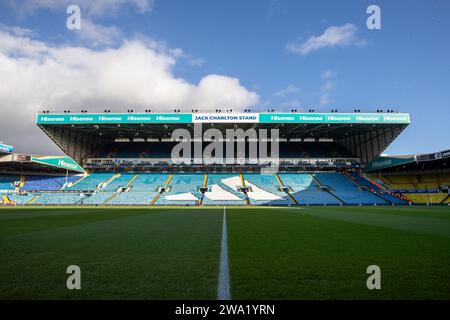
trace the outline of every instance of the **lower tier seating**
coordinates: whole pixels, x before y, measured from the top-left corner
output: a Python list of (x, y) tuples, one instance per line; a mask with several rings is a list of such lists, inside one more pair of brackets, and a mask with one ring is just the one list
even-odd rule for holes
[[(129, 173), (92, 173), (70, 187), (58, 192), (46, 192), (45, 187), (38, 187), (43, 190), (25, 195), (13, 194), (10, 201), (19, 204), (26, 204), (32, 200), (35, 205), (76, 205), (80, 204), (91, 205), (242, 205), (340, 205), (344, 204), (359, 205), (372, 205), (407, 204), (407, 202), (389, 193), (382, 187), (354, 173), (326, 172), (309, 173), (305, 172), (294, 172), (274, 174), (248, 173)], [(61, 181), (56, 184), (55, 180), (63, 177), (42, 177), (36, 176), (28, 181), (31, 186), (38, 186), (44, 181), (51, 181), (48, 191), (61, 186)], [(442, 194), (433, 196), (409, 195), (411, 200), (420, 203), (447, 201)], [(4, 181), (19, 181), (23, 182), (22, 176), (16, 176), (5, 177)], [(82, 192), (86, 190), (91, 192)]]

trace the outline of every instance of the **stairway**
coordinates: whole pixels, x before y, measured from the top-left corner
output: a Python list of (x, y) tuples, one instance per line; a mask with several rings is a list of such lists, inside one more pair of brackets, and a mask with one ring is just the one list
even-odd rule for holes
[[(293, 204), (298, 205), (300, 204), (297, 201), (292, 195), (289, 191), (285, 190), (285, 192), (290, 199)], [(284, 184), (278, 174), (275, 174), (275, 176), (281, 188), (283, 188), (285, 187)]]

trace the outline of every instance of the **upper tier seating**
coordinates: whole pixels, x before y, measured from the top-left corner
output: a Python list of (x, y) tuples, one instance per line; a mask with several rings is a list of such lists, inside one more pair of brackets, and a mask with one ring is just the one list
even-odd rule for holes
[(365, 190), (359, 188), (345, 176), (343, 174), (336, 172), (329, 172), (325, 173), (315, 173), (314, 175), (317, 180), (324, 186), (331, 188), (332, 192), (347, 204), (388, 204), (388, 202), (372, 193)]
[(31, 175), (27, 175), (25, 178), (25, 183), (23, 189), (29, 191), (29, 190), (44, 191), (56, 191), (61, 189), (65, 184), (67, 178), (67, 183), (74, 183), (82, 177), (78, 175), (65, 176), (53, 176)]
[(99, 185), (108, 181), (115, 175), (111, 173), (92, 173), (92, 174), (80, 180), (72, 186), (66, 189), (69, 190), (76, 190), (80, 191), (87, 190), (96, 190)]
[(305, 173), (285, 173), (281, 174), (278, 174), (285, 187), (291, 188), (291, 194), (296, 200), (299, 204), (308, 205), (337, 205), (342, 203), (332, 195), (326, 191), (322, 191), (314, 180), (311, 174)]
[(149, 173), (147, 174), (139, 174), (137, 178), (131, 183), (131, 192), (157, 192), (159, 188), (164, 186), (169, 176), (168, 174)]
[(14, 184), (13, 183), (17, 181), (20, 181), (21, 179), (20, 175), (0, 175), (0, 190), (15, 190)]
[(107, 186), (102, 189), (102, 192), (114, 192), (121, 187), (125, 187), (133, 178), (136, 174), (123, 173), (110, 182)]
[(144, 142), (123, 142), (117, 142), (105, 146), (104, 151), (100, 151), (97, 157), (100, 158), (170, 158), (172, 148), (176, 145), (176, 142), (162, 142), (164, 143), (152, 142), (148, 143)]
[(279, 147), (280, 158), (355, 158), (344, 146), (334, 142), (316, 142), (312, 143), (304, 142), (280, 142)]

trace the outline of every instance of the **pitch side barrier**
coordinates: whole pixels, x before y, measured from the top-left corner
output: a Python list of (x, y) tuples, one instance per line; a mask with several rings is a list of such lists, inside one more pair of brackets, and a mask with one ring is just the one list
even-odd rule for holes
[(168, 208), (174, 207), (178, 208), (182, 207), (199, 208), (218, 207), (216, 208), (231, 207), (240, 207), (244, 208), (259, 207), (273, 208), (304, 207), (387, 207), (398, 206), (403, 207), (407, 206), (416, 207), (426, 207), (433, 206), (450, 207), (450, 203), (423, 203), (410, 203), (406, 204), (302, 204), (298, 205), (294, 204), (279, 205), (281, 204), (273, 205), (268, 204), (260, 205), (228, 204), (208, 204), (204, 205), (182, 204), (161, 204), (150, 206), (152, 205), (132, 204), (1, 204), (1, 206), (8, 207), (69, 207), (92, 208), (97, 208), (95, 207), (103, 208), (107, 207), (116, 208), (124, 207), (129, 208), (153, 208), (157, 207)]

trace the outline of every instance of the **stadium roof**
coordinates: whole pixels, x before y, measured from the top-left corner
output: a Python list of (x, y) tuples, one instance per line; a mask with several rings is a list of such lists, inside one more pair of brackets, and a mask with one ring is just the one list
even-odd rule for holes
[(194, 124), (201, 123), (203, 130), (213, 127), (220, 130), (240, 128), (246, 130), (250, 128), (261, 129), (279, 129), (279, 134), (281, 138), (311, 139), (330, 138), (343, 145), (364, 163), (368, 163), (371, 159), (383, 152), (387, 147), (410, 123), (410, 116), (406, 113), (235, 113), (220, 112), (216, 113), (84, 113), (78, 114), (62, 113), (44, 113), (38, 114), (36, 120), (37, 124), (65, 153), (81, 164), (85, 160), (90, 157), (100, 145), (111, 142), (118, 138), (127, 138), (131, 141), (136, 138), (155, 139), (170, 138), (173, 131), (179, 128), (183, 128), (193, 132)]
[(68, 171), (71, 172), (83, 173), (85, 171), (74, 160), (69, 157), (63, 156), (41, 156), (18, 154), (13, 153), (13, 154), (4, 155), (0, 156), (0, 170), (5, 172), (8, 171), (30, 171), (60, 173)]
[(367, 172), (402, 170), (414, 170), (418, 169), (422, 170), (427, 169), (448, 169), (450, 166), (450, 150), (446, 150), (433, 153), (416, 155), (394, 156), (383, 156), (377, 157), (370, 161), (366, 169)]
[(14, 151), (14, 147), (1, 143), (0, 144), (0, 155), (3, 154), (9, 154), (13, 152)]

